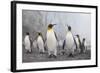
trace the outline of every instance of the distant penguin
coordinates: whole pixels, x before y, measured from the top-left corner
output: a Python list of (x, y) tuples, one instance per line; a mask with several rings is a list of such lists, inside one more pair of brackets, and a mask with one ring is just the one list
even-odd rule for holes
[(24, 45), (27, 52), (27, 53), (31, 53), (32, 52), (31, 47), (31, 42), (30, 37), (28, 32), (27, 32), (24, 39)]
[(81, 47), (81, 49), (82, 47), (81, 52), (84, 53), (86, 49), (86, 40), (87, 39), (83, 38)]
[(75, 41), (73, 35), (71, 31), (71, 26), (68, 26), (68, 30), (64, 41), (63, 44), (63, 49), (64, 49), (67, 51), (64, 53), (68, 52), (66, 53), (70, 56), (74, 56), (73, 53), (74, 55), (75, 45)]
[(80, 54), (82, 50), (82, 44), (80, 38), (80, 37), (77, 33), (76, 37), (77, 37), (76, 41), (77, 45), (77, 49), (79, 52)]
[(74, 36), (76, 43), (76, 50), (79, 54), (81, 50), (81, 41), (79, 35), (77, 35), (79, 34), (75, 35), (75, 38)]
[(41, 55), (42, 54), (45, 52), (44, 49), (44, 43), (43, 38), (41, 33), (39, 31), (37, 39), (37, 46)]
[(48, 53), (49, 57), (53, 57), (56, 58), (57, 56), (57, 38), (56, 34), (53, 29), (54, 24), (50, 24), (48, 25), (47, 34), (47, 39), (46, 44), (47, 42)]

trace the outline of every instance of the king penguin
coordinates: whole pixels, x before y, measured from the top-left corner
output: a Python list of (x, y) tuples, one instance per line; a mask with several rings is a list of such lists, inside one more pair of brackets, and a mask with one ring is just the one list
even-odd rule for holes
[(73, 53), (74, 55), (75, 45), (75, 41), (73, 35), (71, 31), (71, 26), (68, 26), (68, 30), (66, 35), (65, 38), (64, 42), (63, 43), (63, 48), (66, 52), (64, 53), (68, 54), (69, 58), (70, 56), (74, 56)]
[(57, 38), (56, 34), (53, 29), (53, 26), (57, 24), (50, 24), (48, 25), (47, 34), (47, 39), (46, 43), (47, 41), (48, 54), (50, 58), (52, 57), (56, 58), (57, 56)]
[(24, 39), (24, 45), (27, 52), (27, 53), (31, 53), (32, 51), (31, 46), (31, 42), (30, 37), (28, 32), (27, 32)]
[(77, 48), (76, 48), (79, 53), (81, 52), (82, 45), (81, 42), (80, 37), (77, 33), (75, 40), (77, 45)]
[(83, 38), (82, 43), (82, 47), (81, 51), (83, 54), (86, 50), (86, 40), (87, 39)]
[(42, 33), (38, 32), (37, 42), (37, 46), (41, 55), (42, 54), (45, 52), (44, 49), (44, 43)]

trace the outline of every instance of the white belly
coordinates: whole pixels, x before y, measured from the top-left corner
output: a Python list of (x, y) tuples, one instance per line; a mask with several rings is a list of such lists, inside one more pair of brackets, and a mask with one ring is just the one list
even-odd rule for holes
[(75, 45), (72, 33), (70, 32), (68, 32), (66, 36), (66, 49), (73, 49), (74, 45)]
[(24, 40), (25, 49), (30, 50), (31, 48), (30, 47), (30, 43), (29, 36), (26, 36)]
[(37, 39), (37, 43), (39, 50), (44, 50), (44, 45), (43, 40), (41, 36), (40, 35)]
[(47, 44), (48, 50), (53, 51), (56, 49), (57, 45), (57, 43), (55, 35), (53, 31), (49, 31), (51, 32), (47, 32)]

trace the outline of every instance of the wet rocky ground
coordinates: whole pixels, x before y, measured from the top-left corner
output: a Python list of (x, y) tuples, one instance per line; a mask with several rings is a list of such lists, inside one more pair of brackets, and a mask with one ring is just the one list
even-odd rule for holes
[(61, 53), (62, 49), (60, 49), (62, 48), (58, 49), (57, 56), (56, 58), (52, 58), (54, 57), (50, 58), (48, 57), (48, 53), (46, 52), (43, 54), (41, 54), (39, 53), (37, 48), (32, 48), (32, 53), (27, 53), (25, 49), (24, 48), (23, 46), (22, 56), (23, 54), (22, 59), (23, 63), (34, 62), (41, 62), (54, 61), (62, 61), (75, 60), (86, 60), (91, 59), (91, 50), (86, 50), (86, 52), (81, 54), (75, 53), (73, 57), (70, 57), (66, 54), (62, 55)]

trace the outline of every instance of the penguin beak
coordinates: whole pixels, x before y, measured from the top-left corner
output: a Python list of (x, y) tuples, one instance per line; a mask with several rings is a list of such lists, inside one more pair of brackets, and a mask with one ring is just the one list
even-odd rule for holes
[(53, 24), (53, 26), (55, 25), (57, 24)]
[(57, 24), (52, 24), (52, 27), (56, 25)]

